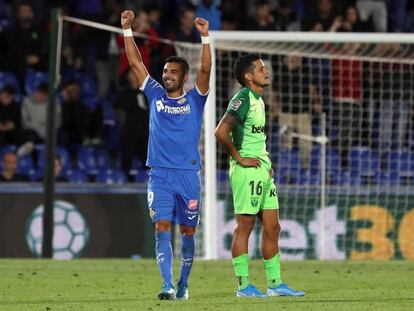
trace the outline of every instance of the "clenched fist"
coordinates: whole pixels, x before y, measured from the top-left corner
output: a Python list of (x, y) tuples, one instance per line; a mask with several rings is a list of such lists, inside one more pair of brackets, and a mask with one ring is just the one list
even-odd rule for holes
[(133, 11), (129, 10), (126, 10), (121, 13), (121, 24), (123, 29), (126, 29), (131, 28), (132, 21), (134, 20), (134, 15)]
[(199, 33), (203, 36), (208, 36), (208, 31), (209, 23), (206, 19), (198, 17), (194, 20), (194, 25)]

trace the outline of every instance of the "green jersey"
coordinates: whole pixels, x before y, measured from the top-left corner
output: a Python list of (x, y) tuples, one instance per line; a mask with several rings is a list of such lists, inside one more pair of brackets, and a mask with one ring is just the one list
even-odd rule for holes
[[(241, 157), (249, 157), (258, 158), (270, 167), (271, 163), (266, 147), (266, 142), (265, 125), (266, 119), (264, 102), (260, 95), (248, 88), (245, 87), (238, 91), (231, 100), (226, 111), (231, 114), (236, 118), (237, 122), (231, 133), (230, 133), (235, 146), (239, 152)], [(236, 164), (235, 160), (231, 158), (230, 164)]]

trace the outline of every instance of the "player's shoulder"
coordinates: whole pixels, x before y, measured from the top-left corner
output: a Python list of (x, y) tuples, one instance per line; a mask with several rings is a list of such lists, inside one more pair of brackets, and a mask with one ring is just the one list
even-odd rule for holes
[(246, 100), (250, 99), (249, 98), (250, 89), (246, 87), (243, 87), (234, 95), (232, 99)]
[(250, 105), (250, 95), (249, 97), (250, 90), (247, 88), (242, 88), (234, 95), (230, 101), (229, 105), (229, 109), (234, 111), (238, 110), (239, 107), (243, 106), (245, 107)]
[(140, 88), (143, 91), (161, 93), (159, 92), (164, 93), (165, 90), (163, 86), (155, 79), (152, 76), (148, 75), (145, 79), (143, 83)]

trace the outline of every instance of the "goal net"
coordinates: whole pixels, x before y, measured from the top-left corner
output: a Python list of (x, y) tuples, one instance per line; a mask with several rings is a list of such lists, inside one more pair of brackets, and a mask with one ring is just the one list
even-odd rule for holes
[[(375, 259), (414, 259), (414, 215), (412, 190), (414, 179), (413, 122), (412, 122), (414, 79), (414, 35), (364, 34), (227, 32), (214, 32), (215, 66), (210, 104), (216, 106), (216, 124), (224, 113), (230, 99), (239, 87), (233, 76), (233, 65), (236, 58), (245, 53), (260, 53), (268, 68), (272, 83), (263, 95), (267, 111), (267, 144), (276, 174), (282, 232), (280, 236), (281, 255), (285, 259)], [(228, 158), (219, 147), (216, 154), (217, 172), (217, 206), (207, 206), (216, 212), (216, 252), (217, 258), (230, 258), (231, 237), (235, 224), (232, 199), (227, 176)], [(261, 227), (258, 223), (251, 237), (249, 251), (252, 256), (260, 256)], [(213, 133), (208, 133), (204, 140), (214, 140)], [(325, 127), (328, 144), (324, 145)]]
[[(414, 194), (414, 165), (412, 107), (414, 98), (413, 35), (306, 33), (244, 32), (211, 32), (213, 56), (213, 65), (208, 102), (205, 109), (200, 151), (203, 157), (202, 184), (203, 197), (202, 218), (198, 232), (197, 255), (206, 259), (229, 258), (232, 233), (235, 226), (232, 197), (228, 179), (228, 157), (215, 142), (214, 129), (225, 111), (229, 100), (239, 88), (233, 76), (233, 65), (236, 58), (245, 53), (259, 53), (267, 66), (272, 83), (263, 95), (267, 111), (267, 146), (274, 168), (280, 208), (279, 212), (281, 225), (280, 248), (283, 259), (414, 259)], [(187, 86), (191, 86), (194, 81), (199, 63), (200, 45), (177, 42), (163, 42), (173, 45), (177, 54), (186, 58), (190, 64), (190, 80)], [(253, 257), (260, 257), (261, 227), (258, 223), (251, 236), (249, 252)], [(113, 27), (107, 30), (121, 34), (121, 29)], [(79, 22), (79, 20), (65, 18), (65, 22)]]

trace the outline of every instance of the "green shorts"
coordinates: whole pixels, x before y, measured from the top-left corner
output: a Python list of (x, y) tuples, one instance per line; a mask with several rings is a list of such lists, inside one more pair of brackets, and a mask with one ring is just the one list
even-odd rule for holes
[(250, 167), (246, 168), (236, 164), (230, 166), (229, 176), (233, 194), (233, 201), (235, 214), (247, 214), (256, 215), (259, 211), (267, 209), (278, 209), (279, 207), (274, 179), (270, 174), (270, 168), (262, 164), (261, 168), (256, 168)]

